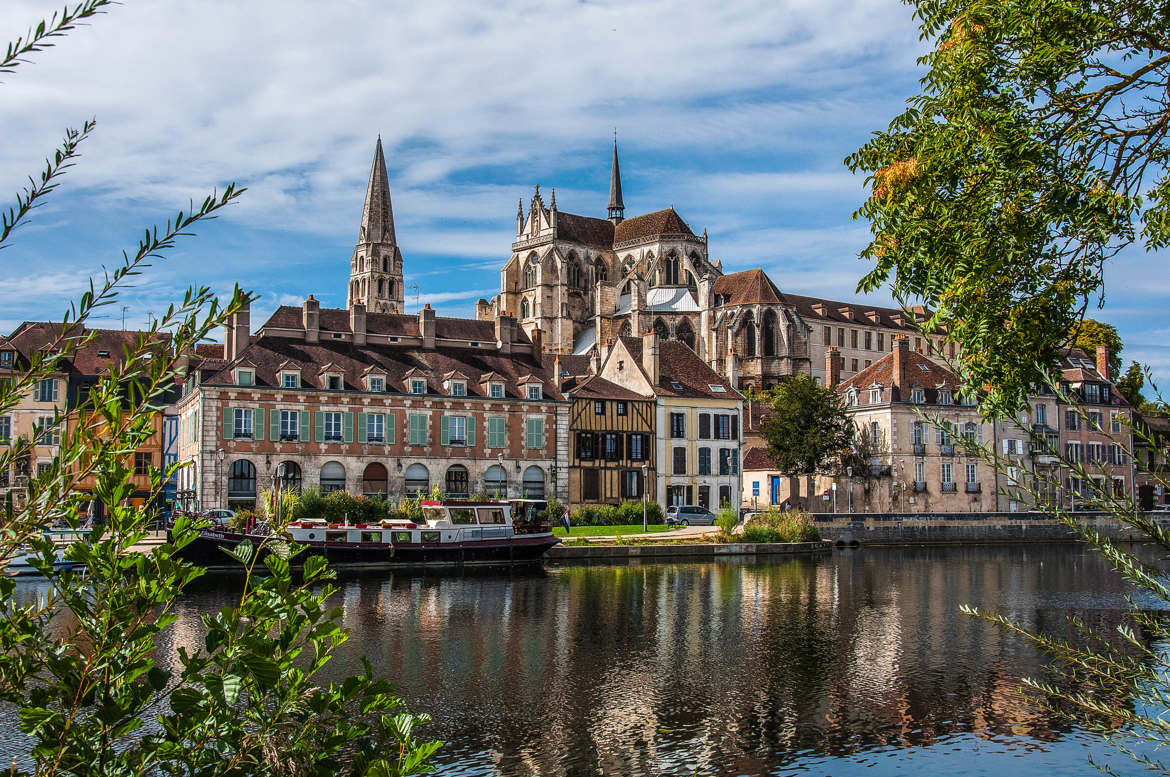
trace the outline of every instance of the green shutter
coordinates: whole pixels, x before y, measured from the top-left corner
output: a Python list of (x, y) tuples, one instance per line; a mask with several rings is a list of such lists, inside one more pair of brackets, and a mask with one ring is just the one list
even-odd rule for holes
[(354, 438), (354, 413), (350, 412), (346, 412), (342, 414), (343, 437), (343, 442), (348, 443), (352, 443)]
[(359, 443), (368, 443), (367, 414), (363, 412), (357, 412), (357, 438)]
[(314, 422), (315, 428), (315, 434), (314, 439), (318, 442), (323, 442), (324, 438), (325, 420), (323, 411), (315, 411), (315, 418)]
[(466, 444), (468, 448), (476, 446), (476, 425), (474, 416), (466, 416)]
[(310, 417), (310, 412), (306, 410), (300, 411), (299, 424), (299, 440), (306, 442), (310, 439), (309, 431)]
[(449, 422), (449, 418), (446, 414), (441, 417), (441, 445), (446, 446), (450, 444)]
[(507, 444), (506, 418), (499, 417), (489, 418), (489, 447), (498, 448), (505, 448)]
[(266, 418), (264, 408), (255, 408), (253, 422), (253, 440), (264, 440), (265, 434), (265, 426)]
[(226, 440), (234, 438), (234, 410), (229, 407), (223, 408), (222, 438)]
[(270, 435), (269, 439), (273, 441), (279, 441), (281, 433), (281, 421), (282, 411), (278, 409), (273, 409), (270, 413)]
[(387, 413), (385, 417), (385, 439), (387, 444), (392, 444), (396, 443), (396, 415), (392, 413)]

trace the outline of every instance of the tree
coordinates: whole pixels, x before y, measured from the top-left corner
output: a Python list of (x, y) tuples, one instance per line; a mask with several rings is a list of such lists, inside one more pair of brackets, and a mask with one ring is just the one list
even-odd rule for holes
[(1124, 0), (1053, 3), (1046, 0), (908, 0), (932, 49), (919, 62), (928, 70), (906, 110), (845, 161), (854, 172), (865, 172), (873, 194), (854, 215), (870, 222), (873, 238), (861, 255), (874, 263), (858, 288), (869, 292), (888, 282), (903, 305), (918, 300), (934, 312), (923, 325), (962, 347), (955, 366), (967, 387), (986, 391), (984, 405), (992, 411), (1015, 411), (1056, 360), (1060, 345), (1091, 302), (1103, 302), (1102, 266), (1118, 252), (1136, 241), (1153, 250), (1170, 244), (1170, 179), (1167, 175), (1170, 56), (1170, 17), (1162, 4)]
[(760, 427), (761, 435), (767, 443), (769, 455), (782, 473), (789, 477), (806, 476), (808, 497), (813, 497), (813, 480), (816, 473), (824, 470), (840, 455), (850, 447), (853, 435), (854, 427), (832, 387), (819, 386), (810, 375), (798, 375), (772, 388), (767, 394), (767, 401), (771, 407), (770, 414)]
[(1103, 345), (1107, 348), (1109, 356), (1108, 365), (1110, 379), (1115, 381), (1121, 376), (1122, 360), (1120, 355), (1123, 349), (1123, 344), (1115, 326), (1088, 317), (1075, 323), (1069, 334), (1069, 344), (1084, 351), (1090, 358), (1095, 358), (1097, 347)]
[(1145, 382), (1143, 367), (1138, 362), (1133, 361), (1123, 376), (1117, 382), (1117, 388), (1131, 405), (1136, 409), (1142, 410), (1147, 403), (1141, 391)]
[[(57, 413), (51, 422), (63, 430), (54, 460), (30, 476), (19, 504), (6, 500), (0, 531), (0, 570), (25, 555), (45, 579), (45, 591), (30, 601), (16, 597), (14, 580), (0, 573), (0, 715), (18, 721), (28, 745), (12, 756), (10, 775), (331, 775), (342, 771), (387, 777), (425, 772), (438, 743), (417, 741), (413, 728), (429, 718), (409, 713), (387, 683), (371, 671), (321, 686), (317, 675), (348, 638), (328, 600), (336, 592), (324, 561), (309, 558), (296, 582), (290, 569), (302, 549), (273, 534), (259, 549), (243, 544), (232, 554), (244, 572), (239, 603), (203, 616), (204, 638), (196, 645), (174, 632), (175, 608), (183, 588), (205, 572), (176, 555), (198, 535), (199, 524), (179, 516), (166, 542), (144, 553), (135, 549), (156, 517), (154, 509), (133, 507), (129, 497), (136, 490), (126, 458), (150, 438), (165, 394), (182, 379), (181, 360), (240, 308), (247, 297), (238, 287), (224, 306), (207, 287), (191, 288), (115, 359), (79, 407)], [(243, 190), (230, 186), (146, 233), (142, 241), (71, 307), (49, 341), (0, 380), (0, 415), (8, 412), (40, 382), (94, 339), (86, 323), (97, 309), (114, 304), (123, 288), (199, 224), (234, 202)], [(92, 121), (65, 133), (64, 141), (3, 216), (0, 247), (4, 249), (30, 210), (57, 187), (61, 176), (77, 159), (79, 146), (97, 126)], [(8, 47), (0, 72), (11, 73), (54, 40), (105, 10), (113, 0), (87, 0), (54, 15)], [(76, 485), (92, 477), (94, 496), (107, 506), (106, 525), (62, 549), (44, 535), (44, 526), (79, 527), (88, 497)], [(0, 471), (28, 458), (33, 443), (19, 440), (0, 449)], [(150, 469), (151, 505), (180, 465)], [(86, 571), (53, 573), (60, 554)]]

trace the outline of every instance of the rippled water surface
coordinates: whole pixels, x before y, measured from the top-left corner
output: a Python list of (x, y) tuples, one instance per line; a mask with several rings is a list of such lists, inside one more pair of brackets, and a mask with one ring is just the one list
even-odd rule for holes
[[(442, 775), (655, 775), (859, 774), (1051, 775), (1092, 773), (1088, 755), (1106, 759), (1123, 774), (1139, 771), (1130, 762), (1027, 704), (1016, 691), (1021, 677), (1044, 675), (1044, 663), (1032, 649), (957, 611), (963, 602), (999, 609), (1029, 625), (1062, 631), (1067, 613), (1108, 629), (1123, 617), (1126, 588), (1098, 557), (1076, 545), (865, 550), (763, 563), (679, 563), (551, 568), (539, 574), (344, 578), (339, 596), (352, 637), (332, 673), (355, 670), (363, 653), (396, 682), (413, 709), (434, 715), (426, 734), (446, 741), (437, 759)], [(184, 597), (174, 639), (184, 643), (200, 639), (198, 614), (228, 601), (237, 582), (221, 578)]]

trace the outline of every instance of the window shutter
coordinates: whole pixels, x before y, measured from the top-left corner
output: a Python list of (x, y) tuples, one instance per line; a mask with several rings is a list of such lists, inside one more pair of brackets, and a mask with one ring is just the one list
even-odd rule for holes
[(476, 445), (476, 421), (475, 416), (466, 416), (466, 446), (473, 447)]
[(936, 444), (942, 445), (943, 441), (943, 431), (940, 427), (936, 427), (935, 432), (936, 430)]
[(282, 411), (278, 409), (272, 409), (269, 415), (269, 439), (273, 441), (280, 441), (280, 427)]
[(354, 412), (346, 412), (342, 414), (343, 436), (343, 442), (348, 443), (352, 443), (354, 439)]
[(445, 415), (441, 415), (441, 426), (440, 431), (441, 445), (446, 446), (450, 444), (449, 416)]
[(299, 440), (307, 442), (310, 438), (309, 429), (309, 422), (310, 412), (306, 410), (302, 410), (299, 414)]
[(234, 439), (234, 409), (229, 407), (224, 407), (222, 414), (222, 439)]
[(711, 415), (706, 413), (701, 413), (699, 416), (699, 439), (711, 439)]
[(738, 415), (734, 414), (730, 416), (731, 432), (730, 438), (734, 440), (738, 439), (738, 430), (739, 420)]
[(314, 439), (318, 442), (323, 442), (324, 438), (325, 420), (323, 411), (315, 411), (315, 420), (314, 418), (315, 432)]
[(385, 439), (387, 444), (392, 444), (396, 443), (396, 416), (391, 413), (387, 413), (385, 417)]
[(367, 414), (363, 412), (357, 412), (357, 438), (359, 443), (364, 443), (368, 442), (368, 437)]
[(265, 436), (265, 410), (262, 408), (255, 408), (253, 419), (253, 439), (263, 441)]

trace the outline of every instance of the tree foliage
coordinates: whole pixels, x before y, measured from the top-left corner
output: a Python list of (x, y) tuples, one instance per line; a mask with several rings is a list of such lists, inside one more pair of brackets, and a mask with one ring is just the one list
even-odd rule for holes
[(781, 472), (790, 477), (803, 475), (809, 478), (828, 467), (837, 457), (850, 448), (854, 427), (833, 388), (818, 385), (810, 375), (798, 375), (774, 387), (767, 395), (767, 401), (771, 408), (769, 417), (761, 425), (760, 432), (767, 444), (769, 455)]
[(1047, 0), (908, 0), (932, 49), (919, 62), (928, 70), (907, 109), (845, 162), (852, 170), (867, 173), (873, 194), (854, 215), (869, 220), (874, 238), (862, 253), (874, 266), (858, 286), (867, 292), (889, 282), (899, 300), (919, 300), (934, 311), (924, 325), (962, 347), (956, 366), (966, 385), (986, 391), (985, 407), (999, 411), (1019, 409), (1027, 392), (1056, 361), (1058, 349), (1091, 302), (1102, 300), (1102, 267), (1116, 252), (1138, 240), (1151, 250), (1170, 244), (1170, 180), (1165, 173), (1170, 123), (1170, 17), (1162, 3), (1109, 0), (1064, 3)]
[[(153, 436), (165, 393), (182, 379), (180, 360), (241, 307), (247, 296), (237, 288), (226, 306), (205, 286), (190, 289), (127, 348), (91, 388), (82, 406), (57, 413), (51, 423), (63, 431), (54, 459), (24, 485), (21, 499), (7, 503), (0, 527), (0, 570), (26, 556), (46, 581), (42, 595), (18, 598), (14, 580), (0, 573), (0, 715), (17, 720), (28, 745), (12, 756), (8, 775), (332, 775), (341, 772), (386, 776), (425, 773), (438, 743), (418, 741), (413, 729), (428, 718), (408, 712), (387, 683), (370, 671), (322, 686), (318, 674), (348, 638), (330, 605), (332, 574), (321, 560), (307, 559), (296, 583), (291, 569), (300, 549), (274, 536), (259, 549), (244, 544), (232, 554), (245, 572), (238, 604), (202, 615), (205, 637), (197, 643), (175, 629), (178, 597), (204, 570), (181, 559), (177, 552), (196, 537), (200, 526), (180, 516), (168, 541), (145, 552), (135, 548), (158, 516), (130, 503), (136, 488), (127, 459)], [(51, 340), (0, 382), (0, 416), (11, 411), (32, 389), (93, 339), (85, 324), (98, 309), (115, 303), (124, 288), (193, 228), (233, 202), (244, 190), (231, 186), (145, 233), (143, 240), (72, 305)], [(68, 130), (64, 142), (5, 214), (0, 246), (4, 248), (36, 202), (50, 195), (95, 124), (88, 121), (81, 130)], [(11, 72), (25, 57), (110, 3), (90, 0), (62, 12), (10, 46), (0, 72)], [(44, 533), (45, 526), (79, 528), (89, 496), (77, 487), (86, 481), (107, 509), (107, 524), (62, 549)], [(32, 440), (0, 448), (0, 471), (30, 455)], [(150, 505), (181, 465), (150, 469)], [(59, 554), (85, 571), (54, 573)]]
[(1117, 387), (1128, 402), (1135, 408), (1140, 410), (1144, 408), (1146, 401), (1142, 393), (1142, 389), (1145, 383), (1144, 371), (1142, 366), (1134, 360), (1125, 373), (1117, 382)]
[(1108, 360), (1109, 378), (1115, 381), (1121, 376), (1123, 342), (1115, 326), (1088, 317), (1076, 322), (1069, 334), (1069, 344), (1084, 351), (1090, 358), (1095, 358), (1098, 346), (1104, 345), (1108, 351)]

